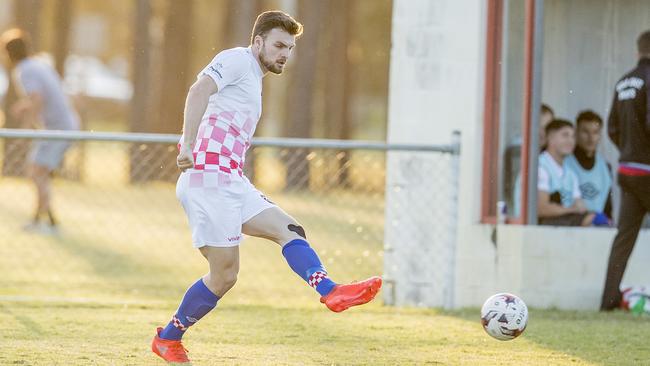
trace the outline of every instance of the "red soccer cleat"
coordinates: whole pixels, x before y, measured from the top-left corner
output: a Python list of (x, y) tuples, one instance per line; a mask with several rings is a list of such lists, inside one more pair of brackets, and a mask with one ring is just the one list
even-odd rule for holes
[(190, 365), (190, 362), (187, 356), (187, 350), (183, 346), (181, 341), (163, 339), (159, 337), (162, 327), (157, 327), (157, 335), (153, 338), (152, 345), (152, 351), (170, 364), (179, 364)]
[(374, 298), (379, 291), (382, 285), (382, 278), (375, 276), (364, 281), (343, 285), (337, 285), (326, 297), (321, 297), (320, 302), (325, 304), (329, 309), (335, 312), (341, 312), (353, 306), (361, 305), (369, 302), (374, 299)]

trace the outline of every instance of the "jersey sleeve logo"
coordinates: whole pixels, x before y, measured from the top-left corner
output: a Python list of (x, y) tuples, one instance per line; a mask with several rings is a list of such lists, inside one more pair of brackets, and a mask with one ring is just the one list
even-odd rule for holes
[(215, 63), (217, 64), (211, 65), (209, 66), (209, 70), (216, 74), (220, 79), (223, 79), (223, 77), (220, 71), (222, 68), (223, 70), (223, 64), (219, 63)]

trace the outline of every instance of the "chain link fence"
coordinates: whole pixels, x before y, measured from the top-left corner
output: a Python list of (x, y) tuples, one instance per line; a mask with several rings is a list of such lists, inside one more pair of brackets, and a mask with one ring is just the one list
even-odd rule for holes
[[(175, 195), (175, 181), (179, 173), (175, 165), (177, 135), (167, 135), (9, 130), (0, 130), (0, 162), (3, 174), (0, 180), (0, 298), (10, 296), (45, 296), (66, 299), (90, 298), (99, 301), (135, 301), (176, 300), (190, 282), (208, 269), (205, 262), (191, 246), (187, 221)], [(448, 233), (455, 230), (455, 206), (458, 152), (456, 146), (401, 146), (378, 143), (291, 139), (256, 139), (248, 155), (246, 173), (257, 187), (304, 226), (308, 237), (334, 279), (343, 282), (384, 274), (387, 282), (386, 302), (399, 304), (404, 297), (396, 287), (428, 264), (417, 264), (417, 258), (432, 260), (428, 267), (445, 269), (429, 278), (420, 276), (417, 281), (447, 281), (452, 274), (454, 237)], [(240, 281), (230, 296), (244, 303), (264, 303), (269, 298), (258, 291), (260, 270), (265, 274), (265, 286), (278, 298), (308, 298), (313, 302), (313, 293), (285, 264), (278, 246), (262, 239), (247, 238), (242, 245)], [(29, 146), (37, 138), (73, 140), (61, 169), (54, 173), (52, 210), (60, 222), (56, 233), (25, 230), (36, 206), (36, 190), (26, 175)], [(416, 293), (414, 303), (422, 303), (422, 296)]]

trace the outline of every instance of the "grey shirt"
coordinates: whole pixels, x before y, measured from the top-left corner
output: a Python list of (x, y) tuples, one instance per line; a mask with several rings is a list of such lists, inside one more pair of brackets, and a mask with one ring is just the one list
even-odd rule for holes
[(55, 70), (50, 66), (44, 62), (33, 57), (30, 57), (21, 61), (16, 67), (14, 71), (14, 77), (20, 89), (26, 94), (38, 93), (42, 97), (43, 105), (42, 113), (41, 117), (45, 128), (53, 130), (76, 130), (80, 127), (78, 117), (71, 105), (69, 100), (63, 91), (61, 81)]

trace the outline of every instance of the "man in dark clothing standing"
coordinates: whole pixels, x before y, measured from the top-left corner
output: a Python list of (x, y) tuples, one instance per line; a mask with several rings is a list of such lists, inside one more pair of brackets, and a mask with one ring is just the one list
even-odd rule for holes
[(611, 310), (619, 306), (621, 301), (620, 284), (630, 255), (634, 247), (645, 214), (650, 212), (650, 30), (640, 34), (637, 42), (639, 58), (638, 66), (622, 78), (617, 84), (608, 123), (608, 134), (620, 151), (620, 166), (618, 172), (618, 179), (622, 193), (622, 197), (618, 228), (618, 232), (611, 249), (605, 286), (600, 310)]

